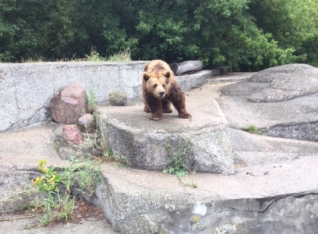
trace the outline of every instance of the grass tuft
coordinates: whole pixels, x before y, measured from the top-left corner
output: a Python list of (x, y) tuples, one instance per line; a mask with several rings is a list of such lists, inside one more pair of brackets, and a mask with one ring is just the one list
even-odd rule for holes
[(248, 132), (252, 134), (259, 134), (259, 130), (253, 125), (251, 125), (247, 127), (246, 130)]

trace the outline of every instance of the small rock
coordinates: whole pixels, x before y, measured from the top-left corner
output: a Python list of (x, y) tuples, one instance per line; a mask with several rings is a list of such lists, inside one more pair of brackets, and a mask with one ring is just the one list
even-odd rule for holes
[(79, 119), (77, 124), (81, 131), (85, 133), (91, 133), (95, 131), (95, 127), (96, 127), (95, 123), (95, 119), (93, 115), (90, 114), (86, 114), (79, 118)]
[(63, 129), (64, 125), (62, 124), (60, 124), (54, 131), (55, 136), (59, 137), (63, 137)]
[(71, 124), (75, 124), (80, 116), (85, 113), (87, 109), (86, 98), (86, 94), (85, 90), (81, 84), (73, 84), (61, 90), (56, 96), (51, 99), (49, 107), (50, 109), (52, 118), (55, 122), (60, 123)]
[(127, 97), (126, 93), (122, 92), (113, 92), (109, 94), (109, 102), (111, 106), (126, 106), (127, 104)]
[(64, 140), (70, 144), (75, 145), (81, 144), (83, 140), (82, 134), (76, 126), (77, 125), (65, 125), (63, 128), (63, 136)]
[(77, 150), (73, 149), (73, 147), (69, 147), (70, 146), (66, 147), (62, 147), (58, 150), (58, 154), (61, 159), (65, 160), (69, 160), (72, 156), (76, 156), (77, 154)]

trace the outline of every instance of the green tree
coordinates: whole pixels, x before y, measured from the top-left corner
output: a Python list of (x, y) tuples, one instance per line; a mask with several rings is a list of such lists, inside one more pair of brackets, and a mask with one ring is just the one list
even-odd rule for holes
[(255, 0), (251, 1), (249, 13), (255, 17), (257, 26), (266, 32), (271, 34), (281, 48), (291, 48), (295, 50), (295, 54), (298, 55), (298, 61), (304, 62), (308, 55), (308, 62), (313, 62), (315, 59), (317, 64), (317, 57), (312, 53), (315, 48), (314, 45), (318, 43), (318, 1), (314, 0)]
[(291, 62), (295, 59), (292, 48), (282, 49), (278, 47), (277, 42), (272, 39), (270, 34), (263, 33), (263, 31), (258, 29), (252, 18), (248, 12), (248, 5), (249, 1), (245, 0), (185, 0), (181, 1), (145, 1), (135, 14), (138, 16), (138, 22), (134, 36), (138, 41), (138, 46), (133, 54), (133, 58), (146, 59), (161, 58), (169, 62), (190, 59), (201, 59), (208, 66), (212, 67), (220, 65), (230, 65), (235, 70), (256, 70), (267, 67)]
[(89, 54), (92, 48), (102, 56), (106, 56), (128, 48), (132, 51), (132, 59), (140, 59), (147, 60), (159, 58), (171, 62), (182, 61), (192, 59), (201, 59), (207, 67), (215, 67), (221, 65), (229, 65), (235, 70), (257, 70), (276, 65), (293, 62), (297, 58), (293, 54), (295, 47), (288, 44), (283, 46), (277, 37), (272, 37), (272, 32), (259, 28), (251, 14), (250, 6), (257, 8), (248, 0), (116, 0), (3, 0), (0, 4), (0, 61), (18, 61), (29, 58), (42, 58), (47, 61), (68, 58), (82, 58)]

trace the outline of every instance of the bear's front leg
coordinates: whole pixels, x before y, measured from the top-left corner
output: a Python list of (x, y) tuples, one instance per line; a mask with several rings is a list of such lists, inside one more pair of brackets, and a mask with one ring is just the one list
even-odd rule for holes
[(172, 113), (171, 105), (171, 101), (167, 100), (162, 100), (162, 105), (163, 113)]
[(186, 111), (185, 102), (185, 94), (178, 84), (176, 83), (174, 83), (171, 88), (171, 89), (170, 99), (172, 103), (177, 110), (180, 118), (185, 118), (190, 119), (193, 117)]
[(156, 121), (162, 119), (162, 113), (163, 113), (161, 100), (154, 98), (150, 96), (148, 96), (145, 101), (146, 101), (148, 107), (149, 107), (151, 114), (150, 119)]
[(146, 105), (148, 104), (144, 103), (145, 107), (144, 105), (144, 112), (149, 113), (151, 113), (150, 108)]

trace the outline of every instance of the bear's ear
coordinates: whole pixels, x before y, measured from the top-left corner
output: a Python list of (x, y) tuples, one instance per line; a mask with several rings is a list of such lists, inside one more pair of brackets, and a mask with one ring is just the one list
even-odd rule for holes
[(143, 71), (147, 71), (148, 69), (148, 64), (147, 64), (144, 69)]
[(168, 80), (169, 79), (171, 74), (170, 74), (169, 70), (168, 72), (166, 72), (165, 76)]
[(142, 75), (144, 81), (147, 82), (148, 81), (150, 77), (148, 73), (146, 72), (145, 71)]

